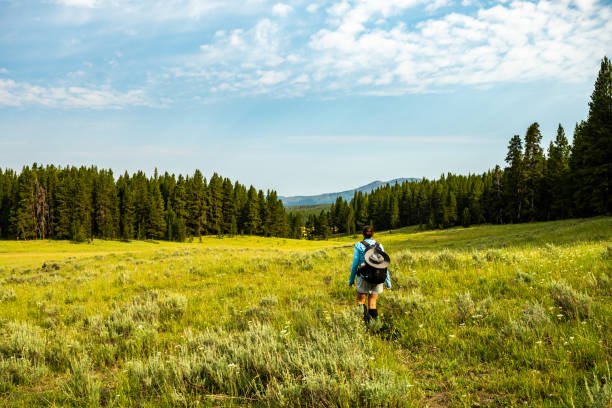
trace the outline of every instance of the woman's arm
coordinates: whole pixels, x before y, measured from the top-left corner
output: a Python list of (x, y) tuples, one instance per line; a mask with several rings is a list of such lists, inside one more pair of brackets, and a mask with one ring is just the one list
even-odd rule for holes
[(349, 287), (354, 284), (356, 274), (360, 257), (360, 253), (356, 243), (354, 250), (354, 253), (353, 262), (351, 267), (351, 271), (348, 286), (349, 284)]
[[(390, 289), (391, 287), (390, 274), (388, 270), (387, 271), (387, 276), (385, 282), (385, 287)], [(384, 250), (384, 249), (383, 245), (379, 243), (380, 248), (383, 252)]]

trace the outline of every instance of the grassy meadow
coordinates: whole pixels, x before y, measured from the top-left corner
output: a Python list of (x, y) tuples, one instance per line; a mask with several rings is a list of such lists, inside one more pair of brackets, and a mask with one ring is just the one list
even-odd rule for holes
[(347, 287), (352, 248), (358, 236), (318, 241), (247, 237), (207, 237), (186, 243), (94, 241), (88, 244), (48, 241), (26, 242), (0, 241), (0, 407), (161, 407), (232, 406), (351, 407), (355, 406), (440, 407), (509, 406), (609, 407), (612, 394), (609, 365), (612, 358), (612, 219), (604, 218), (502, 226), (485, 226), (421, 232), (410, 228), (377, 234), (392, 259), (391, 276), (394, 287), (380, 296), (380, 318), (366, 328), (354, 303), (354, 289)]

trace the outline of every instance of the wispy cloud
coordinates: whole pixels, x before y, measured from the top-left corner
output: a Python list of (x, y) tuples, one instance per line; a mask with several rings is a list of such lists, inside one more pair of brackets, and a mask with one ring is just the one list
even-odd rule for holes
[(248, 14), (262, 10), (270, 3), (266, 0), (243, 0), (238, 8), (234, 2), (219, 0), (153, 0), (149, 1), (135, 0), (57, 0), (57, 4), (65, 8), (60, 16), (60, 21), (70, 25), (72, 18), (72, 24), (82, 24), (97, 20), (110, 19), (124, 24), (135, 23), (145, 23), (165, 21), (190, 19), (195, 20), (220, 12), (231, 14)]
[[(367, 84), (370, 92), (375, 84), (382, 88), (403, 89), (407, 92), (450, 85), (524, 81), (540, 79), (557, 79), (565, 81), (583, 80), (585, 75), (591, 75), (592, 68), (604, 54), (612, 38), (611, 7), (606, 5), (576, 8), (569, 2), (539, 2), (515, 1), (507, 6), (499, 4), (489, 8), (481, 8), (473, 15), (452, 12), (442, 17), (424, 20), (411, 29), (401, 22), (387, 30), (370, 25), (376, 15), (385, 15), (414, 4), (404, 2), (395, 5), (395, 10), (387, 3), (376, 10), (373, 5), (364, 13), (362, 3), (342, 12), (342, 17), (333, 29), (325, 28), (312, 35), (310, 45), (318, 53), (312, 65), (319, 78), (352, 78), (352, 75), (367, 75), (375, 79)], [(330, 16), (335, 16), (338, 12), (332, 7), (329, 11)], [(354, 86), (345, 81), (344, 87), (354, 90)], [(338, 8), (347, 3), (337, 3)]]
[(496, 142), (491, 138), (473, 137), (457, 135), (449, 136), (384, 136), (362, 135), (343, 136), (333, 135), (325, 136), (315, 135), (313, 136), (289, 136), (286, 140), (292, 143), (304, 143), (309, 144), (313, 143), (322, 144), (344, 144), (367, 143), (404, 144), (424, 144), (432, 143), (436, 144), (440, 143), (451, 144), (464, 144), (479, 143), (477, 144)]
[[(301, 0), (246, 0), (237, 8), (235, 3), (221, 0), (124, 0), (54, 0), (61, 16), (56, 23), (65, 25), (112, 21), (108, 26), (119, 27), (137, 43), (139, 32), (160, 30), (163, 34), (156, 33), (163, 55), (150, 54), (143, 58), (151, 65), (139, 68), (148, 82), (130, 86), (140, 89), (148, 88), (157, 98), (207, 101), (227, 97), (266, 94), (281, 98), (307, 96), (327, 99), (349, 95), (401, 95), (415, 93), (450, 92), (463, 85), (480, 89), (497, 84), (549, 80), (570, 83), (591, 78), (602, 56), (612, 51), (612, 5), (603, 1), (587, 0), (490, 1), (478, 0), (451, 1), (447, 0), (338, 0), (305, 2)], [(2, 87), (2, 106), (36, 103), (55, 106), (113, 107), (148, 103), (142, 91), (85, 86), (87, 98), (63, 85), (58, 87), (51, 84), (84, 71), (72, 68), (48, 80), (38, 95), (31, 92), (38, 88), (25, 82)], [(96, 49), (97, 36), (63, 38), (63, 56), (73, 57)], [(130, 49), (121, 55), (121, 67), (111, 64), (119, 57), (109, 54), (111, 68), (104, 83), (123, 83), (112, 75), (127, 77), (126, 67), (130, 66)], [(191, 38), (179, 46), (173, 55), (173, 34), (178, 38)], [(211, 23), (211, 16), (228, 16), (225, 24)], [(45, 72), (40, 78), (28, 78), (29, 83), (43, 83)], [(83, 60), (92, 60), (93, 55), (83, 55)], [(6, 69), (0, 67), (0, 74), (9, 74)]]
[(153, 106), (146, 96), (144, 90), (133, 90), (125, 92), (121, 92), (104, 87), (100, 88), (66, 87), (46, 87), (17, 82), (11, 79), (5, 80), (0, 79), (0, 107), (13, 107), (31, 105), (41, 105), (46, 107), (59, 108), (118, 109), (130, 106)]
[(282, 3), (278, 3), (273, 6), (272, 10), (273, 14), (283, 17), (287, 16), (289, 14), (293, 11), (292, 7), (286, 4)]
[[(591, 76), (602, 56), (607, 52), (612, 41), (612, 7), (606, 4), (584, 0), (548, 2), (516, 1), (484, 7), (468, 13), (456, 8), (439, 17), (425, 19), (411, 27), (402, 22), (403, 14), (418, 6), (427, 11), (449, 6), (448, 0), (429, 2), (422, 0), (391, 0), (383, 2), (373, 0), (349, 1), (343, 0), (330, 5), (324, 10), (328, 18), (324, 28), (316, 28), (306, 35), (302, 29), (298, 35), (287, 27), (264, 18), (248, 30), (240, 29), (217, 33), (213, 41), (202, 46), (200, 54), (191, 56), (191, 61), (177, 71), (186, 76), (197, 72), (205, 73), (214, 92), (261, 93), (264, 85), (266, 90), (282, 96), (291, 96), (305, 94), (335, 94), (394, 95), (448, 90), (460, 85), (481, 86), (498, 83), (525, 82), (539, 80), (582, 81)], [(271, 67), (282, 74), (282, 81), (261, 81), (261, 73)], [(309, 4), (308, 11), (317, 12), (316, 4)], [(386, 19), (396, 22), (389, 26)]]

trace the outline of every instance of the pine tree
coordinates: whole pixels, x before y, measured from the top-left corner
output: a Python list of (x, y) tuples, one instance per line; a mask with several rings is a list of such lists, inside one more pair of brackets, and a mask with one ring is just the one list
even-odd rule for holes
[(131, 177), (130, 185), (130, 189), (133, 196), (134, 208), (134, 231), (137, 239), (146, 239), (147, 227), (150, 208), (150, 203), (148, 181), (144, 173), (140, 171)]
[(93, 171), (80, 167), (75, 178), (75, 188), (74, 197), (75, 201), (73, 222), (72, 227), (72, 235), (71, 239), (77, 241), (84, 241), (92, 237), (92, 223), (91, 214), (93, 213), (92, 196), (91, 191), (92, 187), (91, 184), (92, 180), (90, 176)]
[(352, 206), (348, 206), (348, 204), (347, 203), (348, 209), (348, 214), (346, 222), (346, 226), (345, 230), (348, 235), (356, 234), (355, 233), (356, 229), (355, 224), (355, 215)]
[(605, 56), (601, 63), (600, 69), (589, 104), (589, 112), (588, 119), (577, 126), (575, 131), (570, 164), (574, 182), (574, 200), (580, 216), (588, 216), (612, 212), (612, 194), (610, 185), (612, 181), (612, 64)]
[(265, 196), (262, 190), (259, 190), (258, 195), (258, 208), (260, 212), (260, 225), (261, 227), (258, 233), (263, 236), (269, 236), (270, 226), (270, 221), (269, 210)]
[(465, 227), (469, 227), (471, 224), (471, 217), (470, 212), (468, 207), (465, 207), (462, 214), (462, 225)]
[(237, 232), (236, 210), (234, 192), (233, 185), (229, 179), (225, 178), (222, 184), (222, 214), (223, 220), (222, 225), (224, 233), (236, 234)]
[(119, 234), (118, 199), (118, 195), (112, 171), (101, 170), (95, 179), (93, 185), (93, 198), (94, 214), (93, 218), (94, 224), (94, 235), (104, 238), (116, 238)]
[(523, 212), (523, 207), (525, 199), (524, 186), (524, 166), (522, 144), (519, 135), (514, 135), (511, 139), (508, 148), (508, 152), (505, 161), (509, 165), (505, 170), (504, 174), (505, 178), (504, 183), (505, 190), (504, 193), (507, 205), (506, 210), (508, 220), (512, 222), (522, 222), (521, 216)]
[(328, 217), (326, 211), (321, 211), (319, 215), (316, 218), (314, 223), (315, 227), (314, 234), (318, 237), (323, 239), (327, 239), (330, 234)]
[(503, 224), (503, 193), (502, 176), (502, 172), (499, 166), (500, 165), (496, 165), (494, 172), (493, 179), (493, 202), (492, 200), (493, 217), (492, 222), (499, 224)]
[(160, 239), (163, 237), (166, 230), (166, 222), (164, 210), (164, 204), (161, 192), (157, 180), (154, 179), (149, 185), (149, 191), (147, 203), (148, 212), (147, 223), (147, 236), (153, 239)]
[(542, 181), (544, 169), (544, 158), (542, 149), (540, 145), (542, 137), (538, 122), (531, 124), (526, 133), (525, 140), (524, 162), (525, 180), (525, 193), (528, 205), (525, 212), (526, 217), (531, 221), (535, 220), (537, 213), (537, 208), (539, 196), (538, 192)]
[(223, 234), (223, 228), (224, 217), (223, 210), (223, 180), (215, 172), (209, 182), (209, 214), (208, 212), (209, 228), (210, 232), (214, 234)]
[(165, 221), (166, 227), (165, 238), (170, 241), (176, 240), (176, 228), (178, 221), (176, 214), (173, 210), (171, 204), (168, 204), (165, 214)]
[(130, 177), (126, 171), (125, 174), (119, 178), (117, 183), (118, 189), (120, 213), (120, 234), (123, 239), (130, 239), (134, 238), (135, 210), (134, 195), (130, 187)]
[(456, 198), (454, 193), (451, 189), (447, 189), (444, 205), (444, 224), (446, 228), (451, 227), (455, 225), (457, 221), (457, 207)]
[(11, 230), (13, 226), (12, 224), (11, 213), (14, 206), (14, 199), (16, 195), (14, 191), (17, 185), (17, 174), (12, 170), (7, 168), (4, 172), (0, 168), (0, 238), (7, 238), (11, 237), (12, 232)]
[(261, 229), (261, 222), (259, 204), (258, 197), (256, 189), (251, 185), (248, 192), (247, 200), (244, 211), (244, 225), (245, 233), (250, 235), (254, 235), (258, 234)]
[(17, 239), (35, 239), (37, 235), (36, 198), (35, 185), (37, 181), (32, 171), (27, 166), (23, 168), (17, 180), (16, 196), (14, 201), (16, 206), (11, 222)]
[(285, 213), (282, 202), (278, 198), (276, 191), (268, 191), (266, 202), (268, 216), (267, 223), (267, 233), (271, 236), (286, 236), (286, 226)]
[(572, 203), (570, 199), (570, 191), (569, 187), (570, 183), (569, 164), (570, 147), (563, 128), (559, 123), (556, 139), (549, 145), (545, 179), (546, 179), (547, 191), (549, 195), (550, 207), (550, 219), (559, 219), (568, 218), (572, 213), (571, 209)]
[(400, 224), (400, 220), (399, 201), (398, 197), (394, 196), (393, 196), (390, 201), (390, 216), (389, 221), (391, 229), (392, 228), (397, 228)]
[(199, 238), (205, 231), (207, 220), (207, 202), (206, 198), (207, 188), (206, 182), (200, 170), (196, 170), (192, 178), (191, 177), (187, 193), (188, 221), (187, 226), (191, 233), (192, 233)]
[(359, 230), (369, 223), (369, 216), (367, 210), (367, 201), (364, 196), (362, 192), (356, 192), (354, 196), (353, 201), (354, 205), (353, 205), (355, 217), (356, 229)]

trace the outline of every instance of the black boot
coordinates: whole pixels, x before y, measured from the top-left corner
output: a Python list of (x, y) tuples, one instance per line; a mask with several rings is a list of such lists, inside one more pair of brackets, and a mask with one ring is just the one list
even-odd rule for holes
[(370, 320), (370, 315), (368, 311), (367, 307), (364, 303), (363, 307), (364, 311), (364, 315), (363, 318), (365, 323), (367, 324)]
[(376, 309), (369, 309), (369, 314), (370, 318), (376, 320), (378, 316), (378, 310)]

